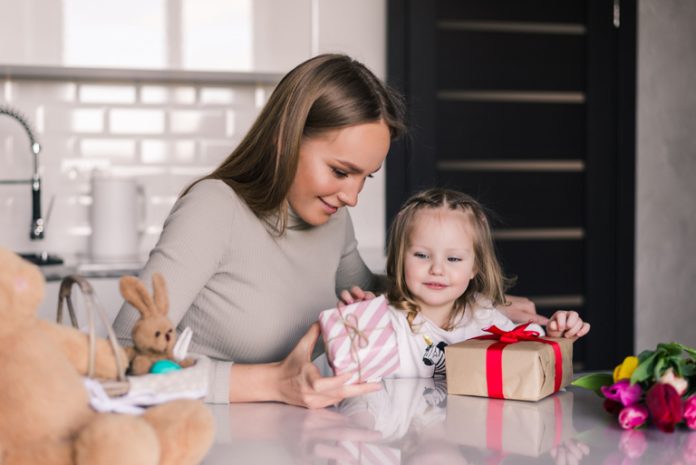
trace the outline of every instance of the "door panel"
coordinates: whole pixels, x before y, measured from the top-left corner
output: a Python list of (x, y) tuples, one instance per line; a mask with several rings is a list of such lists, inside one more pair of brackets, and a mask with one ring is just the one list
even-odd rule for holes
[(436, 104), (436, 123), (435, 127), (438, 159), (573, 159), (584, 158), (586, 133), (585, 126), (586, 115), (584, 105), (580, 104), (505, 102), (490, 102), (457, 101), (440, 98)]
[(584, 174), (580, 172), (572, 173), (542, 172), (498, 172), (472, 171), (451, 171), (438, 171), (438, 180), (440, 185), (462, 190), (473, 196), (490, 210), (494, 219), (493, 224), (496, 229), (519, 228), (584, 228)]
[(506, 89), (547, 90), (584, 90), (585, 44), (582, 28), (571, 29), (565, 34), (539, 33), (516, 33), (513, 25), (511, 33), (506, 30), (486, 32), (462, 29), (485, 27), (485, 25), (459, 24), (453, 22), (441, 24), (437, 31), (437, 89), (483, 89), (487, 90)]

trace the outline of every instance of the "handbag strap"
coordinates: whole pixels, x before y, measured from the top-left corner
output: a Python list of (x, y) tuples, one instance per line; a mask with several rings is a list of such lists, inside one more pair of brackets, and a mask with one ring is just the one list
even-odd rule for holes
[(88, 336), (89, 340), (88, 361), (88, 377), (93, 378), (95, 370), (96, 346), (96, 331), (94, 317), (95, 311), (107, 330), (108, 338), (114, 355), (117, 372), (117, 379), (118, 383), (128, 383), (125, 374), (125, 369), (119, 356), (118, 355), (120, 347), (115, 334), (103, 310), (99, 304), (91, 284), (83, 277), (79, 275), (71, 275), (64, 278), (61, 283), (59, 293), (59, 299), (57, 313), (57, 323), (62, 324), (63, 316), (63, 303), (66, 302), (71, 322), (74, 328), (79, 328), (74, 308), (71, 297), (71, 291), (74, 284), (77, 284), (82, 293), (88, 320)]

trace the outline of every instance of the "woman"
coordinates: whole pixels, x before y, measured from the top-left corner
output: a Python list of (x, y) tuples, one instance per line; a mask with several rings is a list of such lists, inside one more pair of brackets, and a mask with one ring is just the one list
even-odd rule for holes
[[(283, 78), (240, 145), (214, 172), (184, 190), (165, 222), (163, 231), (140, 277), (147, 283), (155, 270), (165, 275), (170, 295), (170, 319), (179, 328), (191, 327), (194, 333), (191, 350), (214, 359), (208, 401), (218, 403), (272, 400), (309, 407), (326, 407), (346, 398), (380, 389), (380, 384), (343, 385), (350, 375), (324, 378), (310, 360), (320, 331), (316, 321), (319, 311), (334, 306), (337, 293), (347, 302), (370, 295), (362, 290), (380, 290), (379, 280), (368, 270), (358, 253), (351, 220), (345, 206), (354, 206), (366, 179), (381, 168), (391, 141), (405, 131), (402, 101), (361, 64), (343, 55), (320, 55), (299, 65)], [(118, 334), (126, 343), (138, 313), (126, 303), (113, 323)], [(517, 312), (518, 320), (530, 303), (523, 301)]]

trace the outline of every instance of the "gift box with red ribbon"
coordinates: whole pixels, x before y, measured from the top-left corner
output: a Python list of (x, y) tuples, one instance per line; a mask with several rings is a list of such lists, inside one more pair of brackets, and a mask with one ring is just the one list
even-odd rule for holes
[(535, 401), (544, 398), (572, 382), (572, 348), (573, 340), (565, 338), (539, 337), (538, 332), (526, 330), (528, 324), (523, 324), (510, 331), (503, 331), (494, 326), (486, 329), (490, 334), (445, 347), (448, 393), (453, 394), (480, 396), (494, 398)]
[(382, 296), (373, 299), (359, 302), (339, 308), (326, 310), (320, 313), (319, 320), (328, 360), (335, 374), (354, 373), (346, 384), (378, 381), (397, 370), (400, 366), (396, 336), (390, 317), (386, 299)]

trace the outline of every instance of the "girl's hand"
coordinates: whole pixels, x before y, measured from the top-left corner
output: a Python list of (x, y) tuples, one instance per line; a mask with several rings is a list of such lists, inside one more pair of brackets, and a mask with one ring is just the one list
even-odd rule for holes
[(568, 338), (577, 337), (581, 337), (587, 334), (590, 329), (590, 324), (583, 321), (577, 312), (573, 311), (567, 311), (559, 310), (554, 313), (549, 321), (546, 328), (548, 337), (564, 337)]
[(518, 324), (525, 323), (535, 323), (543, 326), (548, 323), (549, 319), (542, 315), (537, 314), (536, 307), (534, 303), (529, 299), (525, 297), (506, 295), (505, 297), (508, 304), (507, 306), (502, 306), (499, 310), (503, 312), (509, 319)]
[(341, 291), (340, 295), (340, 299), (338, 303), (338, 307), (341, 308), (342, 306), (351, 304), (360, 301), (372, 299), (376, 297), (374, 293), (367, 291), (362, 290), (359, 286), (354, 286), (349, 290), (345, 290)]
[(348, 373), (332, 377), (322, 377), (318, 369), (311, 361), (311, 356), (315, 345), (320, 333), (320, 327), (318, 323), (314, 323), (289, 355), (277, 367), (277, 386), (276, 399), (285, 403), (310, 408), (321, 408), (333, 405), (346, 398), (361, 395), (380, 390), (382, 387), (382, 383), (369, 383), (350, 385), (343, 385), (352, 375)]

